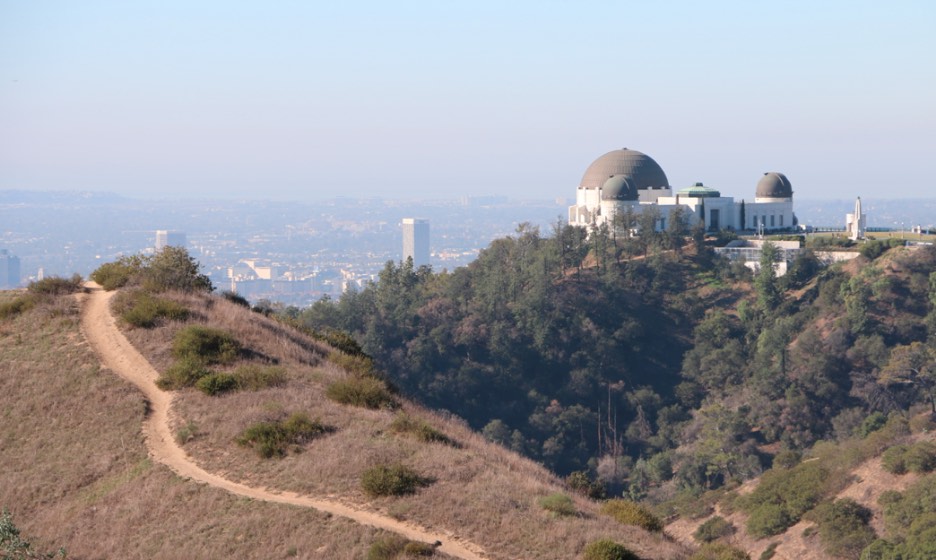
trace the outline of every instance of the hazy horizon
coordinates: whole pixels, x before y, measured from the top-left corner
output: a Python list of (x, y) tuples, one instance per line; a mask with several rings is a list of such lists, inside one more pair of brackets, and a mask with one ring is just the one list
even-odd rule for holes
[(427, 2), (330, 4), (221, 2), (138, 4), (100, 1), (38, 4), (0, 0), (0, 189), (101, 191), (139, 198), (255, 198), (297, 200), (360, 197), (439, 199), (496, 194), (518, 199), (571, 198), (586, 167), (602, 153), (625, 146), (648, 154), (660, 164), (675, 189), (700, 181), (736, 198), (751, 198), (757, 181), (766, 170), (786, 173), (799, 199), (924, 198), (931, 194), (936, 146), (936, 67), (931, 60), (936, 48), (936, 5), (921, 1), (884, 5), (869, 2), (791, 3), (767, 6), (741, 2), (641, 4), (545, 2), (445, 4)]

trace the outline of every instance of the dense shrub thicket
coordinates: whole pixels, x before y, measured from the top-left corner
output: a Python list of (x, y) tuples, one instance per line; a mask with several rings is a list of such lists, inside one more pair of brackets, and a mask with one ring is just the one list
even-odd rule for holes
[(876, 536), (874, 531), (869, 525), (871, 517), (871, 511), (850, 499), (844, 499), (822, 503), (807, 516), (818, 524), (820, 538), (825, 551), (832, 556), (843, 558), (856, 558), (860, 555), (862, 550), (874, 541)]
[(774, 470), (765, 473), (757, 487), (752, 493), (738, 498), (735, 502), (750, 514), (747, 524), (748, 533), (756, 537), (764, 537), (779, 534), (800, 520), (802, 515), (817, 505), (825, 494), (830, 472), (819, 462), (806, 462), (790, 469)]
[(936, 469), (936, 444), (926, 441), (922, 441), (911, 445), (898, 445), (888, 448), (882, 456), (882, 465), (885, 470), (894, 474), (905, 474), (906, 472), (927, 473)]
[(875, 540), (861, 553), (861, 560), (900, 560), (936, 558), (936, 474), (930, 473), (913, 484), (902, 493), (893, 491), (885, 492), (879, 499), (879, 504), (883, 507), (886, 530), (886, 538)]
[[(471, 265), (449, 273), (388, 262), (375, 284), (291, 313), (292, 320), (317, 333), (347, 331), (394, 385), (433, 408), (452, 411), (494, 441), (546, 464), (561, 475), (580, 471), (615, 495), (658, 501), (682, 492), (698, 494), (761, 474), (772, 462), (763, 445), (778, 443), (793, 456), (821, 440), (841, 440), (874, 432), (890, 414), (933, 399), (936, 334), (936, 248), (891, 248), (857, 268), (823, 267), (808, 248), (790, 264), (787, 275), (777, 277), (772, 266), (779, 253), (768, 245), (756, 276), (744, 267), (719, 260), (698, 231), (689, 232), (676, 221), (671, 230), (634, 237), (628, 227), (586, 230), (559, 223), (548, 238), (526, 224), (510, 237), (494, 241)], [(801, 516), (782, 503), (758, 513), (766, 533)]]

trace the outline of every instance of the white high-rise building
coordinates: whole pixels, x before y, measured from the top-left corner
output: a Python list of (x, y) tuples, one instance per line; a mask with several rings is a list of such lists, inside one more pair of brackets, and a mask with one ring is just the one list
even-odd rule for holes
[(180, 231), (158, 230), (156, 232), (155, 250), (159, 251), (168, 246), (172, 246), (185, 248), (187, 243), (186, 234)]
[(403, 239), (403, 261), (412, 257), (414, 267), (424, 266), (430, 264), (430, 243), (429, 220), (425, 219), (411, 218), (404, 218), (402, 221)]

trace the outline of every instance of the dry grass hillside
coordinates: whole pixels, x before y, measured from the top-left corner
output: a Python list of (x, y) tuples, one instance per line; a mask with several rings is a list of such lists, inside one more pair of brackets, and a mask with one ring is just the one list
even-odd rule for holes
[[(160, 320), (154, 328), (124, 328), (126, 335), (160, 372), (173, 366), (172, 343), (178, 332), (193, 324), (205, 324), (229, 333), (242, 347), (235, 362), (210, 366), (213, 371), (234, 372), (244, 366), (278, 369), (277, 382), (260, 389), (231, 391), (211, 397), (193, 388), (180, 389), (173, 403), (172, 425), (186, 452), (204, 469), (252, 486), (335, 499), (469, 540), (481, 547), (488, 558), (578, 558), (588, 542), (607, 537), (625, 545), (643, 558), (686, 558), (689, 549), (662, 535), (623, 525), (599, 514), (597, 503), (574, 496), (574, 515), (557, 515), (542, 508), (539, 500), (554, 493), (572, 494), (544, 468), (483, 440), (456, 419), (437, 416), (397, 397), (398, 409), (369, 409), (336, 403), (325, 396), (329, 385), (354, 376), (334, 362), (353, 368), (361, 365), (326, 346), (247, 309), (215, 296), (163, 295), (187, 308), (191, 315), (183, 321)], [(147, 409), (143, 397), (118, 377), (101, 367), (78, 330), (78, 307), (73, 298), (62, 297), (0, 323), (0, 506), (9, 508), (24, 535), (33, 536), (39, 550), (65, 546), (71, 558), (203, 558), (232, 557), (365, 558), (373, 543), (387, 537), (386, 533), (311, 510), (248, 500), (181, 479), (148, 458), (140, 427)], [(284, 420), (293, 413), (303, 413), (328, 429), (317, 438), (287, 447), (283, 457), (265, 458), (235, 441), (250, 426)], [(362, 473), (378, 465), (405, 465), (428, 482), (411, 495), (373, 498), (362, 490)], [(414, 436), (427, 424), (453, 442), (423, 441)], [(400, 430), (402, 414), (419, 430)]]
[[(102, 367), (79, 333), (79, 309), (75, 298), (64, 296), (0, 323), (0, 508), (9, 508), (22, 535), (30, 537), (36, 550), (52, 550), (64, 545), (70, 559), (122, 558), (320, 558), (363, 559), (372, 542), (387, 535), (382, 532), (311, 510), (246, 500), (202, 485), (186, 482), (148, 459), (140, 428), (147, 408), (141, 394)], [(0, 299), (12, 299), (11, 293), (0, 293)]]

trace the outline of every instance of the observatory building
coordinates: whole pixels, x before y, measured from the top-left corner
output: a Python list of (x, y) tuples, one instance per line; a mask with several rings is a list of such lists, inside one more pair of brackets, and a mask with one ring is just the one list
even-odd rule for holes
[(797, 226), (792, 204), (793, 189), (790, 182), (782, 173), (772, 172), (764, 173), (757, 183), (753, 202), (737, 201), (732, 197), (725, 197), (717, 190), (698, 183), (678, 190), (674, 193), (662, 168), (650, 157), (638, 151), (624, 148), (606, 153), (594, 161), (586, 170), (576, 192), (576, 205), (569, 207), (569, 224), (581, 226), (612, 225), (615, 216), (631, 212), (637, 215), (652, 207), (658, 211), (657, 230), (664, 230), (675, 208), (682, 207), (690, 228), (702, 222), (709, 232), (723, 229), (750, 230), (761, 232), (787, 230)]

